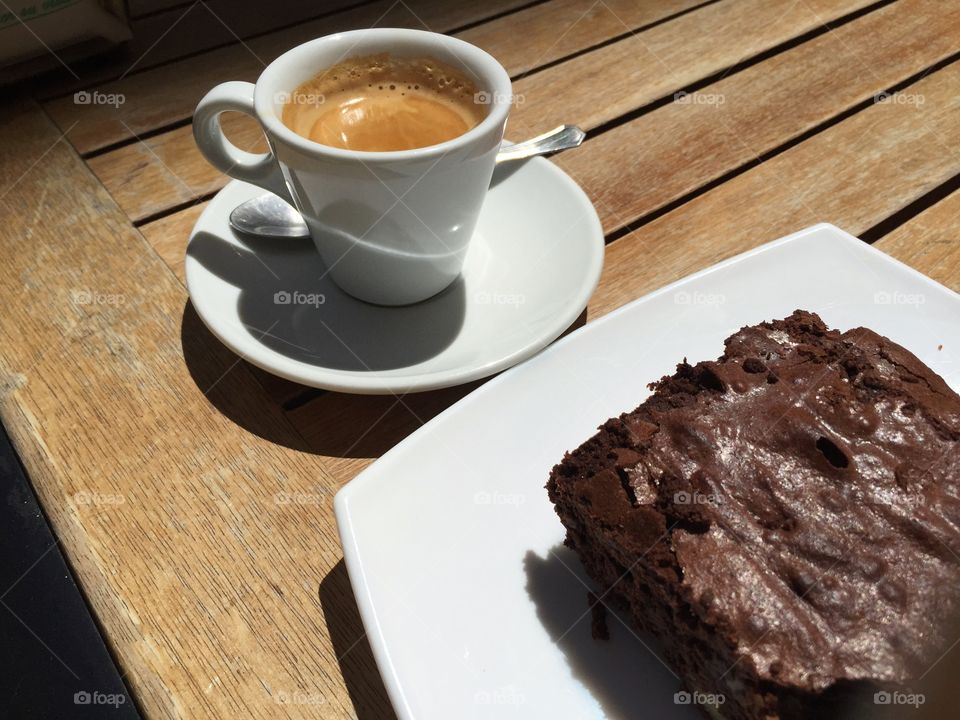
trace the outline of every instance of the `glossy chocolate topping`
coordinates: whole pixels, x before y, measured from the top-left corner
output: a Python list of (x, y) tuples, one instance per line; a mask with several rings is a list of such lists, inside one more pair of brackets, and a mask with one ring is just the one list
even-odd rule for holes
[(617, 466), (634, 507), (649, 507), (663, 513), (683, 595), (698, 615), (734, 644), (734, 653), (760, 680), (816, 692), (842, 679), (904, 684), (924, 673), (954, 639), (943, 635), (960, 607), (960, 397), (908, 351), (865, 328), (831, 332), (815, 314), (797, 311), (787, 319), (745, 328), (727, 340), (725, 354), (717, 361), (678, 366), (678, 373), (655, 384), (655, 394), (637, 410), (620, 418), (629, 446), (619, 451)]

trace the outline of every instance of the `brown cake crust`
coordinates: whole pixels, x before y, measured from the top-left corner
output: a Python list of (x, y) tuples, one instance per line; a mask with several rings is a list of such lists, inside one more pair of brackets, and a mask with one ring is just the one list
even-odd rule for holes
[(953, 641), (946, 633), (960, 606), (960, 399), (945, 382), (905, 349), (868, 329), (829, 331), (817, 315), (798, 310), (786, 319), (744, 328), (726, 340), (726, 352), (716, 361), (679, 365), (676, 373), (653, 385), (654, 394), (637, 409), (605, 423), (600, 432), (554, 467), (547, 488), (573, 547), (600, 588), (600, 596), (629, 610), (637, 625), (659, 637), (672, 664), (693, 691), (724, 694), (726, 702), (714, 710), (729, 718), (789, 718), (837, 708), (881, 688), (910, 687)]

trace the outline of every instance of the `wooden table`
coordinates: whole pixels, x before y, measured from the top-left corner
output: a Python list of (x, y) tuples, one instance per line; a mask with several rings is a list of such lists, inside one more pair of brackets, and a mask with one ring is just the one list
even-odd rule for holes
[[(586, 144), (555, 159), (593, 198), (609, 241), (603, 278), (587, 312), (589, 320), (693, 271), (818, 221), (833, 222), (956, 290), (960, 283), (960, 3), (940, 0), (565, 0), (456, 3), (439, 0), (376, 0), (274, 30), (248, 23), (221, 46), (175, 60), (166, 51), (152, 64), (149, 48), (135, 64), (79, 81), (98, 93), (123, 95), (122, 105), (76, 104), (69, 84), (23, 94), (0, 111), (0, 205), (2, 209), (0, 349), (3, 388), (0, 413), (138, 703), (150, 718), (388, 717), (392, 714), (361, 627), (343, 563), (332, 513), (332, 495), (376, 457), (474, 387), (399, 397), (358, 397), (314, 390), (268, 376), (230, 353), (204, 329), (186, 298), (182, 262), (189, 228), (226, 179), (203, 161), (191, 139), (190, 114), (205, 90), (225, 79), (254, 79), (267, 61), (298, 42), (345, 28), (397, 25), (451, 32), (492, 52), (511, 72), (519, 99), (507, 133), (516, 140), (569, 121), (589, 131)], [(225, 124), (237, 143), (254, 149), (264, 143), (250, 120), (233, 116)], [(77, 502), (78, 495), (113, 498), (114, 502)]]

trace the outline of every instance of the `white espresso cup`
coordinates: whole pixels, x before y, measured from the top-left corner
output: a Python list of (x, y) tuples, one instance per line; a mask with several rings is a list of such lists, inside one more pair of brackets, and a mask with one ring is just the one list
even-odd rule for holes
[[(302, 44), (277, 58), (263, 72), (255, 84), (237, 81), (217, 85), (200, 101), (193, 119), (194, 138), (206, 159), (227, 175), (259, 186), (284, 198), (301, 212), (329, 275), (343, 290), (362, 300), (385, 305), (402, 305), (424, 300), (443, 290), (458, 277), (490, 183), (510, 106), (512, 85), (506, 71), (491, 55), (461, 40), (430, 32), (402, 29), (367, 29), (335, 34)], [(431, 57), (462, 71), (479, 89), (475, 101), (490, 105), (486, 117), (476, 126), (448, 142), (411, 150), (383, 152), (354, 151), (322, 145), (297, 134), (281, 122), (284, 104), (299, 85), (348, 58), (386, 52), (395, 57)], [(269, 152), (260, 155), (238, 149), (223, 134), (219, 118), (224, 111), (240, 111), (258, 119), (268, 142)]]

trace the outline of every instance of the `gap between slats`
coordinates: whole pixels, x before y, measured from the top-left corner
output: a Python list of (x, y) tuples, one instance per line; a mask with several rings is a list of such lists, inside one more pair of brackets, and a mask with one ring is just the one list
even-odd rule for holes
[[(646, 31), (722, 0), (706, 0), (698, 4), (635, 27), (626, 32), (601, 42), (565, 55), (528, 70), (514, 74), (510, 80), (515, 81), (627, 38), (635, 34)], [(151, 130), (140, 132), (137, 137), (130, 137), (81, 154), (84, 159), (90, 159), (191, 124), (193, 117), (186, 117), (173, 122), (166, 123)], [(533, 0), (533, 1), (451, 29), (444, 34), (455, 35), (506, 16), (520, 12), (550, 0)], [(169, 61), (174, 62), (200, 55), (208, 51), (203, 51)], [(157, 218), (153, 217), (141, 220), (138, 225)], [(881, 4), (888, 4), (897, 0), (882, 0)], [(264, 34), (282, 31), (283, 27)], [(225, 46), (219, 46), (208, 50), (218, 49)], [(345, 9), (333, 11), (338, 14)], [(153, 70), (158, 65), (144, 70)], [(178, 206), (170, 209), (174, 213)], [(371, 0), (363, 5), (378, 1)], [(333, 13), (328, 13), (319, 17), (324, 17)], [(346, 10), (361, 6), (357, 5)]]
[[(605, 240), (609, 244), (703, 195), (715, 188), (773, 158), (851, 117), (875, 104), (875, 98), (869, 98), (858, 103), (776, 147), (702, 185), (694, 190), (647, 214), (643, 215), (606, 235)], [(960, 59), (960, 50), (958, 52), (914, 74), (908, 78), (882, 91), (891, 95), (906, 89), (928, 75), (951, 65)], [(918, 206), (917, 210), (882, 232), (874, 232), (884, 224), (880, 223), (869, 231), (873, 233), (871, 243), (935, 202), (933, 199), (929, 204)], [(903, 209), (897, 215), (907, 212), (908, 208), (919, 202), (922, 198)], [(868, 238), (861, 236), (864, 241)]]

